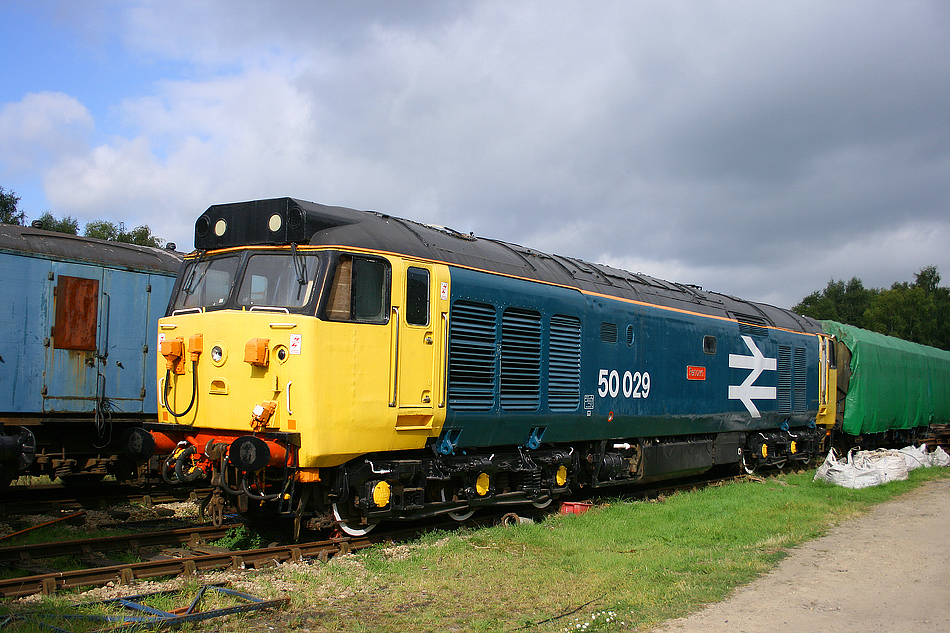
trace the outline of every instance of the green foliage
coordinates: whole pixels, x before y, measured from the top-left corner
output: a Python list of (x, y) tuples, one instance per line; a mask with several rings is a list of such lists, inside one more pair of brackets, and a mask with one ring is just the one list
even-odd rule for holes
[(250, 530), (243, 524), (236, 527), (228, 529), (227, 535), (213, 542), (213, 545), (231, 550), (244, 550), (257, 549), (261, 547), (261, 539), (260, 535)]
[(116, 241), (119, 233), (119, 226), (115, 223), (102, 220), (86, 223), (83, 235), (86, 237), (105, 240)]
[(51, 231), (74, 235), (78, 235), (79, 221), (69, 215), (62, 219), (58, 220), (48, 211), (39, 218), (40, 228)]
[(792, 308), (793, 311), (822, 320), (832, 320), (857, 326), (864, 327), (864, 314), (874, 300), (879, 291), (865, 288), (861, 280), (855, 277), (848, 282), (831, 280), (823, 291), (817, 291), (807, 296), (798, 304)]
[(148, 225), (140, 225), (128, 231), (123, 222), (114, 222), (101, 220), (87, 223), (84, 230), (84, 236), (99, 239), (146, 246), (160, 247), (165, 240), (153, 235)]
[(0, 223), (16, 225), (22, 226), (25, 218), (25, 213), (18, 210), (17, 206), (20, 199), (13, 191), (6, 191), (0, 185)]
[(913, 283), (897, 282), (888, 289), (865, 289), (860, 279), (855, 277), (848, 282), (830, 280), (824, 291), (817, 291), (809, 295), (791, 309), (796, 312), (821, 320), (833, 320), (914, 342), (950, 350), (950, 288), (938, 286), (941, 278), (936, 266), (928, 266), (917, 272)]

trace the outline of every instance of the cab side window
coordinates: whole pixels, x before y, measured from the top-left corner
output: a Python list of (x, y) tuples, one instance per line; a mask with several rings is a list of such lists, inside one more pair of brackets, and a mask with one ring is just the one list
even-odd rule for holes
[(429, 270), (409, 266), (407, 270), (406, 285), (406, 322), (411, 325), (426, 326), (429, 321)]
[(341, 255), (337, 262), (324, 313), (328, 319), (336, 321), (348, 321), (368, 323), (387, 323), (389, 317), (390, 269), (386, 260), (347, 255)]

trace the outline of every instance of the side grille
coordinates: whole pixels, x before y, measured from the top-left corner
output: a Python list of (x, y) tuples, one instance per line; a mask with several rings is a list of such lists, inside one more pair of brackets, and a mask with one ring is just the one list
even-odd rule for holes
[(778, 380), (778, 413), (802, 412), (806, 410), (807, 382), (807, 353), (805, 348), (793, 348), (789, 346), (780, 346), (777, 362), (779, 375)]
[(807, 357), (805, 348), (795, 348), (794, 353), (794, 411), (806, 411), (807, 375)]
[(450, 321), (450, 350), (448, 395), (449, 405), (460, 411), (489, 411), (494, 405), (495, 377), (496, 316), (493, 305), (459, 301), (454, 304)]
[(738, 323), (740, 333), (751, 336), (767, 337), (769, 334), (769, 330), (765, 327), (764, 327), (743, 322)]
[(555, 315), (551, 318), (550, 333), (549, 394), (549, 408), (553, 411), (573, 411), (579, 407), (580, 399), (581, 345), (581, 325), (579, 320), (573, 317)]
[(616, 344), (618, 340), (618, 329), (616, 323), (602, 322), (600, 328), (600, 338), (602, 342), (610, 344)]
[(541, 347), (541, 317), (539, 313), (532, 311), (510, 308), (502, 313), (501, 383), (500, 397), (502, 408), (509, 410), (537, 410), (540, 403)]
[(791, 413), (792, 409), (792, 356), (791, 347), (787, 346), (780, 346), (777, 360), (778, 372), (778, 387), (777, 392), (779, 413)]

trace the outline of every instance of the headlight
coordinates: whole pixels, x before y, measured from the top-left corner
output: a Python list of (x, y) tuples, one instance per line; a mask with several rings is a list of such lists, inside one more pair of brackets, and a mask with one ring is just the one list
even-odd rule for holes
[(210, 353), (211, 361), (215, 366), (219, 366), (223, 365), (227, 357), (227, 353), (223, 343), (218, 340), (211, 348)]

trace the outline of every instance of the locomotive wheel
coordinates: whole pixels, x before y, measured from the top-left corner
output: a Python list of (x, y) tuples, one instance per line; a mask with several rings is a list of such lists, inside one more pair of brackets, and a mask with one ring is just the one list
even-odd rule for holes
[[(450, 518), (458, 522), (464, 522), (473, 516), (475, 512), (473, 508), (466, 511), (450, 511), (446, 513)], [(441, 492), (441, 498), (443, 502), (448, 500), (444, 488)]]
[(741, 473), (748, 475), (754, 475), (756, 468), (756, 466), (753, 460), (751, 459), (746, 451), (742, 451), (739, 466)]
[(473, 516), (476, 511), (470, 508), (467, 512), (449, 511), (447, 514), (449, 517), (458, 522), (463, 522), (467, 520)]
[(374, 529), (377, 524), (368, 524), (364, 525), (360, 523), (358, 518), (351, 517), (342, 513), (338, 503), (333, 503), (332, 508), (333, 516), (341, 530), (347, 535), (357, 537), (364, 536)]

